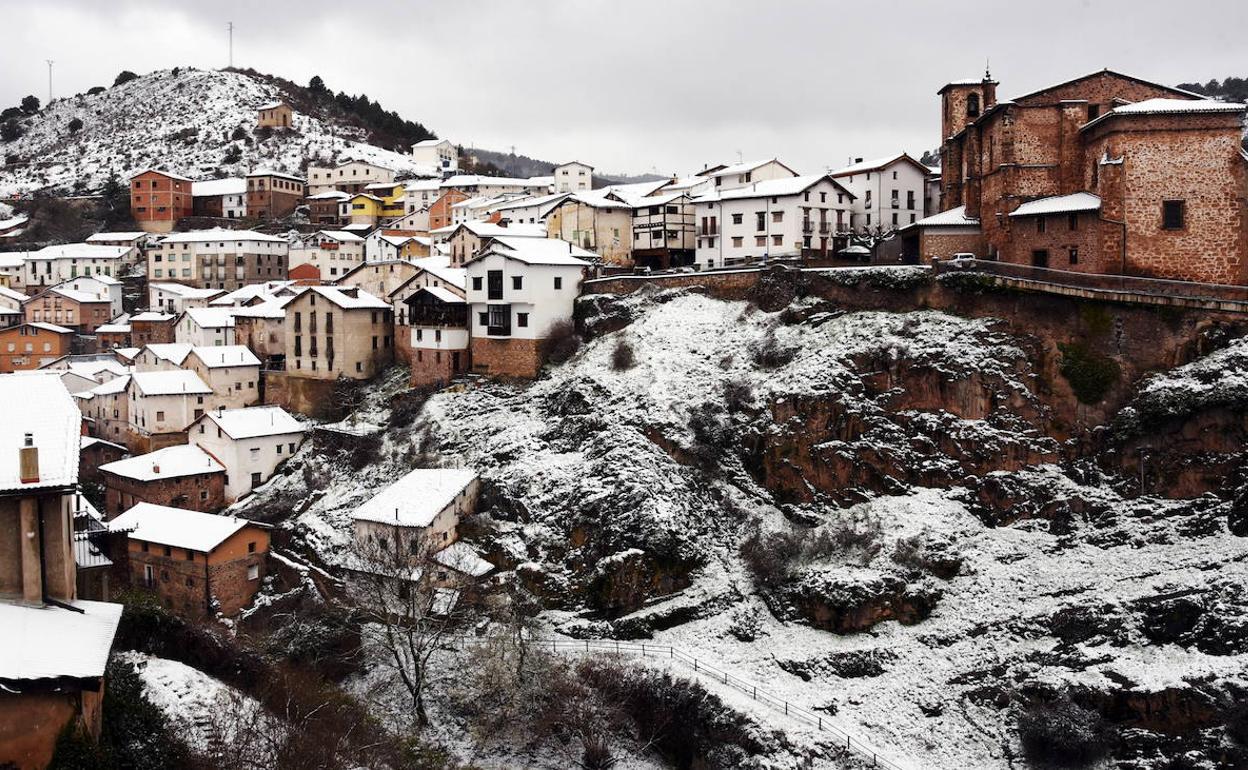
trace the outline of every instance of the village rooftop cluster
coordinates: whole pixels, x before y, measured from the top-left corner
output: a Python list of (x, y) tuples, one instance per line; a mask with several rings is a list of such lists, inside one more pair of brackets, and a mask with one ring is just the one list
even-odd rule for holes
[[(304, 177), (258, 168), (243, 178), (196, 180), (169, 169), (139, 169), (128, 180), (133, 231), (97, 233), (85, 242), (0, 252), (0, 399), (8, 405), (0, 436), (0, 684), (57, 714), (26, 741), (26, 757), (47, 758), (63, 725), (75, 719), (98, 732), (100, 687), (121, 607), (108, 601), (123, 587), (149, 591), (170, 611), (195, 619), (235, 616), (253, 601), (267, 571), (271, 528), (224, 510), (270, 480), (318, 428), (350, 435), (351, 428), (326, 424), (341, 417), (343, 389), (372, 380), (396, 363), (409, 367), (411, 387), (435, 387), (468, 377), (533, 378), (541, 372), (546, 342), (572, 322), (575, 301), (590, 282), (625, 276), (642, 281), (695, 272), (707, 282), (777, 265), (812, 268), (975, 260), (1031, 269), (1233, 286), (1248, 283), (1248, 156), (1240, 146), (1246, 109), (1106, 69), (1002, 102), (989, 74), (941, 87), (940, 165), (928, 167), (904, 151), (827, 170), (800, 172), (776, 157), (719, 164), (682, 177), (598, 186), (590, 163), (565, 161), (548, 176), (508, 178), (460, 173), (461, 152), (450, 140), (424, 140), (410, 149), (424, 177), (357, 160), (309, 166)], [(475, 510), (480, 481), (471, 469), (416, 469), (355, 511), (355, 532), (361, 541), (383, 540), (399, 530), (430, 541), (444, 568), (479, 579), (494, 568), (458, 539), (458, 524)], [(255, 126), (283, 131), (298, 115), (281, 101), (258, 106)], [(20, 215), (0, 224), (0, 244), (26, 224)], [(81, 494), (84, 483), (104, 488), (98, 508)]]

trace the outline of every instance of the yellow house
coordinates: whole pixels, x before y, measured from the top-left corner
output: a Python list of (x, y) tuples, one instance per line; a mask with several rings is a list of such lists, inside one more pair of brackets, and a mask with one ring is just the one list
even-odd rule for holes
[(376, 224), (383, 212), (384, 200), (374, 195), (366, 193), (359, 193), (341, 201), (339, 205), (340, 218), (344, 223), (357, 224)]
[(367, 193), (381, 198), (382, 206), (381, 216), (387, 219), (402, 217), (406, 214), (405, 188), (403, 184), (391, 182), (376, 182), (368, 185), (364, 188)]

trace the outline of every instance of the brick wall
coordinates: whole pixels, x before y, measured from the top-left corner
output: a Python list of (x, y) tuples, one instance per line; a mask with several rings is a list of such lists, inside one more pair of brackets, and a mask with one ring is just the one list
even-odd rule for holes
[[(1020, 264), (1033, 264), (1034, 251), (1041, 250), (1048, 251), (1048, 267), (1063, 270), (1098, 273), (1120, 273), (1120, 260), (1116, 253), (1106, 254), (1102, 246), (1102, 234), (1114, 226), (1101, 220), (1094, 211), (1076, 213), (1076, 229), (1071, 230), (1067, 214), (1057, 214), (1045, 217), (1045, 232), (1039, 232), (1037, 221), (1039, 217), (1013, 218), (1004, 247), (1000, 252), (1000, 260)], [(1077, 249), (1077, 261), (1071, 263), (1070, 248)]]
[(106, 487), (105, 507), (104, 516), (110, 520), (139, 502), (143, 502), (206, 512), (215, 512), (225, 506), (224, 471), (190, 475), (147, 482), (137, 480), (102, 471)]
[(278, 405), (290, 411), (314, 417), (335, 418), (336, 405), (332, 402), (335, 380), (296, 376), (289, 372), (267, 371), (263, 373), (265, 404)]
[(102, 481), (101, 475), (98, 470), (99, 466), (122, 459), (126, 454), (125, 449), (107, 444), (97, 442), (80, 451), (79, 474), (79, 481), (88, 483)]
[[(127, 542), (126, 556), (128, 563), (126, 574), (131, 586), (154, 593), (166, 608), (188, 619), (203, 619), (210, 615), (215, 600), (217, 611), (230, 617), (250, 604), (265, 577), (269, 538), (268, 531), (248, 525), (217, 546), (210, 554), (131, 539)], [(257, 571), (256, 579), (248, 578), (248, 572), (253, 565)], [(153, 581), (149, 584), (146, 578), (146, 569), (151, 567)], [(247, 550), (250, 543), (255, 545), (255, 551)]]
[[(471, 350), (452, 351), (444, 350), (419, 349), (410, 351), (412, 358), (410, 364), (410, 387), (417, 387), (448, 383), (458, 374), (472, 370), (472, 359)], [(459, 366), (455, 366), (457, 357)]]
[(540, 370), (542, 362), (540, 350), (541, 340), (473, 338), (471, 342), (471, 358), (474, 371), (494, 376), (524, 378), (534, 378)]
[(675, 288), (714, 285), (716, 296), (727, 299), (740, 299), (745, 297), (757, 281), (759, 270), (740, 270), (703, 274), (695, 273), (650, 277), (628, 277), (624, 276), (587, 281), (582, 284), (582, 294), (627, 294), (646, 286), (653, 286), (663, 288)]
[(920, 238), (920, 264), (927, 264), (933, 259), (947, 259), (958, 253), (970, 253), (982, 258), (986, 255), (986, 243), (983, 235), (966, 231), (962, 228), (957, 228), (952, 232), (939, 228), (923, 228)]

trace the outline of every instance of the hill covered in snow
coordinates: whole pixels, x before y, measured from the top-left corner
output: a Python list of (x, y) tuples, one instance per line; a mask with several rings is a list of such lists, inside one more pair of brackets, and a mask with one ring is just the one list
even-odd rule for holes
[[(380, 163), (403, 173), (422, 171), (409, 155), (368, 144), (369, 131), (335, 113), (331, 103), (319, 109), (301, 89), (274, 78), (234, 71), (177, 68), (153, 72), (94, 94), (84, 94), (57, 99), (37, 113), (16, 119), (23, 135), (9, 142), (0, 141), (0, 196), (14, 196), (41, 190), (80, 192), (99, 190), (111, 174), (123, 180), (128, 175), (152, 166), (199, 179), (239, 176), (259, 166), (300, 174), (310, 160), (324, 162), (357, 159)], [(295, 105), (294, 126), (288, 130), (257, 130), (257, 109), (280, 98)]]

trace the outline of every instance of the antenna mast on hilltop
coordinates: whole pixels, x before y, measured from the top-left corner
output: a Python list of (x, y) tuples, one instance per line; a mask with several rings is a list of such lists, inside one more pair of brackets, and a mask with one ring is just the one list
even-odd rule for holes
[(233, 34), (234, 26), (232, 21), (227, 23), (227, 27), (229, 43), (229, 67), (233, 68)]
[(55, 61), (48, 59), (50, 60), (45, 60), (48, 66), (48, 103), (50, 104), (52, 100), (52, 68)]

